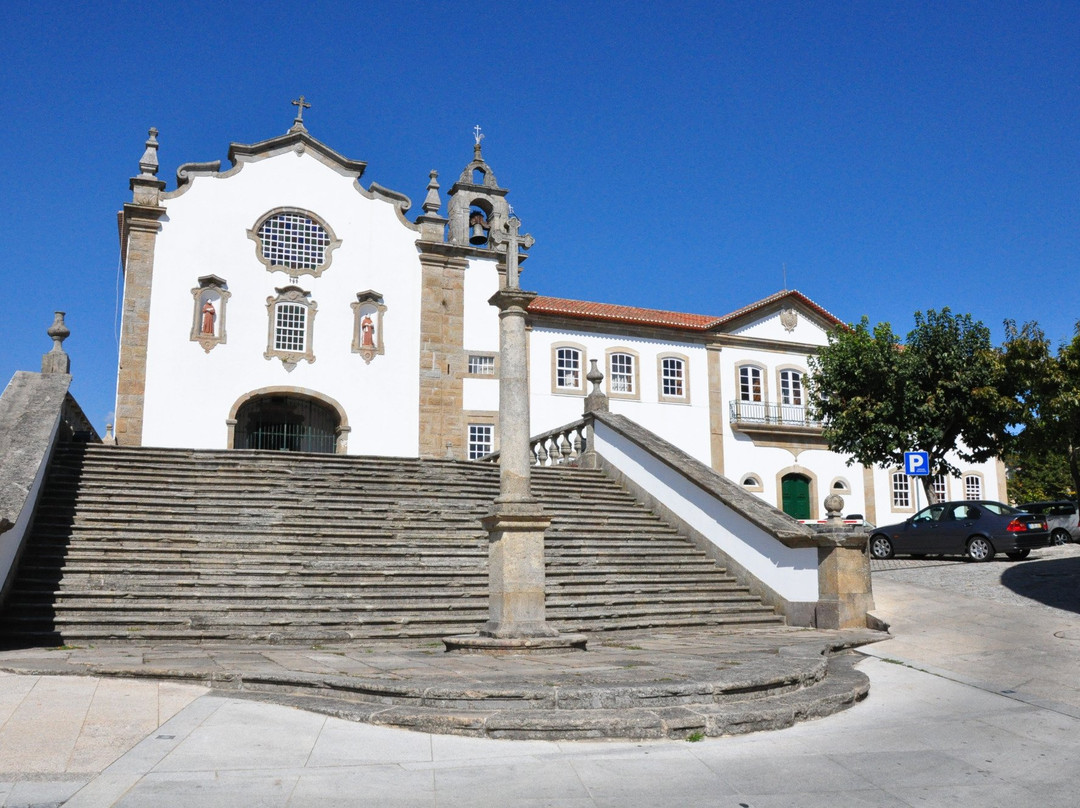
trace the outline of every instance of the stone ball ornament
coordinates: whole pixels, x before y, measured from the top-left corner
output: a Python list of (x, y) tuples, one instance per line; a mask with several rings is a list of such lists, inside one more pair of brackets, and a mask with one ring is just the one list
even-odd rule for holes
[(825, 498), (824, 505), (827, 513), (831, 516), (834, 514), (838, 515), (842, 512), (845, 503), (843, 497), (837, 494), (831, 494)]

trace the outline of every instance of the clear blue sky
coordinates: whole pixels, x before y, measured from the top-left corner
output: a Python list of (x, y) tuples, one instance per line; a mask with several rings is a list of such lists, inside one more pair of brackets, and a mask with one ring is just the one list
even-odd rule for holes
[(549, 295), (713, 314), (726, 313), (784, 288), (797, 288), (847, 322), (866, 315), (906, 334), (916, 311), (947, 306), (986, 322), (1000, 343), (1003, 319), (1038, 320), (1055, 342), (1071, 338), (1080, 305), (1080, 2), (909, 2), (513, 3), (257, 3), (13, 4), (6, 9), (0, 51), (0, 92), (4, 110), (0, 250), (10, 297), (2, 321), (1, 385), (17, 370), (38, 370), (54, 308), (68, 312), (75, 395), (100, 430), (112, 411), (115, 382), (114, 318), (118, 267), (117, 211), (126, 200), (149, 125), (160, 129), (162, 176), (173, 189), (179, 163), (224, 159), (230, 142), (253, 143), (285, 132), (294, 114), (290, 101), (304, 93), (313, 105), (304, 118), (312, 134), (349, 158), (368, 161), (365, 179), (410, 195), (417, 216), (430, 168), (449, 186), (472, 155), (472, 125), (485, 129), (484, 153), (535, 243), (523, 285)]

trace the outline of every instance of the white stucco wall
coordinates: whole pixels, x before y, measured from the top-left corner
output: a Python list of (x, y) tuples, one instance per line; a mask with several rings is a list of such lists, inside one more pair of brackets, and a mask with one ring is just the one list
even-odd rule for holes
[[(708, 465), (711, 461), (710, 454), (708, 375), (706, 350), (700, 345), (630, 337), (613, 333), (578, 332), (535, 327), (531, 330), (529, 340), (532, 435), (575, 421), (583, 414), (584, 396), (591, 386), (585, 381), (581, 395), (554, 390), (553, 349), (560, 344), (573, 344), (583, 349), (583, 375), (588, 372), (591, 359), (597, 359), (599, 368), (607, 375), (607, 352), (612, 349), (625, 350), (637, 356), (640, 398), (629, 399), (610, 396), (610, 411), (627, 416)], [(688, 360), (687, 396), (685, 402), (660, 402), (660, 358), (666, 354), (676, 354)], [(606, 393), (608, 381), (605, 377), (603, 387)]]
[[(349, 453), (408, 455), (418, 454), (418, 377), (420, 268), (415, 243), (418, 233), (398, 220), (393, 204), (361, 195), (354, 182), (309, 155), (291, 152), (245, 164), (231, 177), (196, 177), (188, 188), (164, 203), (167, 209), (156, 244), (147, 357), (143, 443), (147, 445), (210, 448), (226, 447), (226, 418), (240, 396), (267, 387), (306, 387), (336, 400), (346, 412), (350, 430)], [(304, 274), (293, 284), (285, 272), (269, 272), (256, 256), (256, 244), (246, 233), (262, 215), (277, 207), (303, 208), (323, 219), (341, 242), (319, 279)], [(314, 363), (302, 361), (289, 373), (278, 358), (265, 359), (270, 325), (266, 299), (287, 285), (300, 286), (318, 305), (313, 332)], [(227, 303), (226, 342), (207, 352), (190, 338), (197, 278), (212, 274), (224, 278), (231, 296)], [(351, 351), (355, 295), (370, 288), (382, 295), (387, 309), (382, 326), (385, 352), (368, 363)]]
[(602, 424), (596, 424), (593, 434), (594, 446), (598, 453), (757, 578), (787, 600), (798, 602), (816, 601), (819, 596), (817, 547), (789, 548), (741, 515), (711, 496), (643, 449)]

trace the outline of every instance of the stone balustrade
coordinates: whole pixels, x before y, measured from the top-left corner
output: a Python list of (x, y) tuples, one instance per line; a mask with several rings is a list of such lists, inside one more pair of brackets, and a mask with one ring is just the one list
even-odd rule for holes
[[(543, 467), (562, 465), (579, 465), (587, 446), (587, 419), (583, 418), (569, 424), (553, 429), (530, 438), (530, 453), (533, 459), (532, 465)], [(480, 459), (484, 462), (497, 463), (499, 459), (499, 452), (494, 452)]]

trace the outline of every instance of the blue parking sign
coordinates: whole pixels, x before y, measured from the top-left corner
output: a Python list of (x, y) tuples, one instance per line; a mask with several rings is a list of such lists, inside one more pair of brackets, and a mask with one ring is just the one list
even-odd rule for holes
[(929, 476), (929, 456), (927, 451), (910, 451), (904, 453), (904, 459), (905, 473), (909, 476)]

